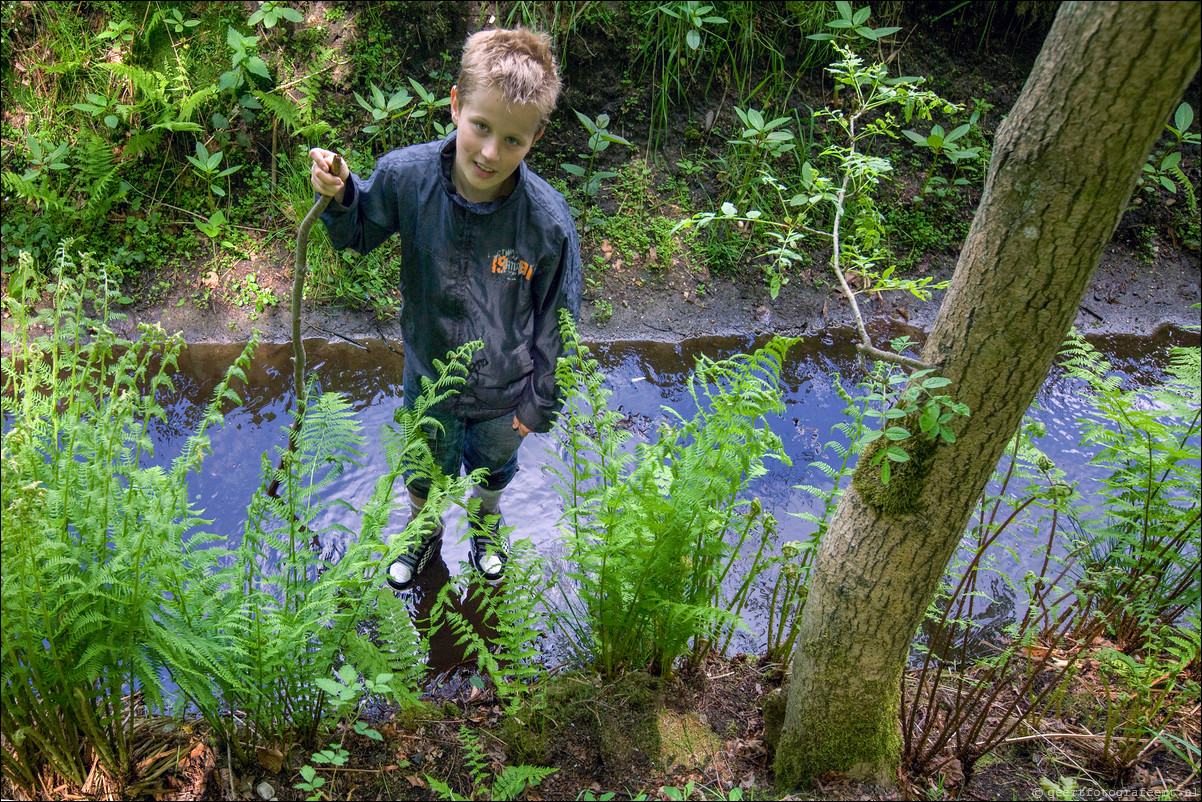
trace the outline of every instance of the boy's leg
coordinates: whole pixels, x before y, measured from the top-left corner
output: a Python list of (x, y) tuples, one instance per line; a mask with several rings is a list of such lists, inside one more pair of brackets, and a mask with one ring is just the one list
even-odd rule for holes
[[(417, 539), (389, 565), (387, 576), (387, 582), (395, 591), (408, 591), (415, 583), (417, 578), (440, 551), (444, 528), (441, 518), (428, 533)], [(420, 514), (426, 503), (426, 497), (418, 495), (410, 489), (410, 523)]]
[[(466, 428), (464, 421), (445, 412), (430, 410), (425, 414), (442, 425), (441, 431), (433, 427), (425, 432), (434, 463), (445, 475), (458, 476), (463, 459), (464, 440)], [(407, 590), (415, 584), (416, 579), (440, 550), (443, 531), (441, 518), (433, 529), (415, 542), (388, 567), (388, 584), (395, 590)], [(414, 520), (424, 507), (430, 491), (430, 478), (409, 474), (405, 478), (410, 500), (410, 521)], [(404, 405), (409, 409), (421, 388), (415, 377), (404, 375)]]
[(463, 456), (465, 467), (469, 472), (478, 468), (486, 468), (488, 473), (485, 483), (473, 490), (473, 497), (480, 500), (478, 521), (472, 521), (470, 560), (473, 566), (487, 581), (496, 582), (502, 578), (508, 555), (506, 539), (498, 533), (502, 522), (500, 515), (500, 500), (502, 492), (512, 480), (518, 469), (517, 453), (523, 438), (512, 426), (513, 413), (501, 417), (469, 424), (466, 433)]

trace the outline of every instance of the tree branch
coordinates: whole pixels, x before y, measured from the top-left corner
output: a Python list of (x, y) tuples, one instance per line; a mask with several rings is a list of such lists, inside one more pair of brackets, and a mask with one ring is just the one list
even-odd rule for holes
[(877, 360), (895, 363), (917, 370), (934, 370), (935, 366), (923, 362), (917, 359), (874, 347), (870, 342), (863, 342), (856, 345), (858, 351)]
[[(849, 303), (861, 341), (857, 346), (858, 351), (879, 360), (899, 364), (916, 370), (932, 369), (932, 366), (915, 359), (876, 348), (867, 332), (863, 317), (852, 291), (840, 266), (840, 227), (846, 193), (851, 179), (851, 173), (847, 170), (835, 202), (836, 210), (831, 232), (828, 236), (832, 237), (832, 256), (831, 265), (839, 281), (841, 290)], [(850, 141), (850, 156), (855, 154), (854, 126), (859, 115), (857, 112), (848, 119), (848, 133)]]

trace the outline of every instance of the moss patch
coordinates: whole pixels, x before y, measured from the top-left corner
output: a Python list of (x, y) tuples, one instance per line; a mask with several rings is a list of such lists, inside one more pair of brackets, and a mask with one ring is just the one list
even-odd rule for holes
[(658, 728), (660, 739), (660, 755), (665, 767), (678, 766), (689, 771), (699, 771), (712, 764), (723, 744), (717, 734), (701, 719), (700, 714), (693, 712), (683, 714), (662, 708), (658, 714)]
[(660, 760), (661, 738), (658, 712), (662, 699), (662, 684), (659, 679), (644, 673), (632, 672), (609, 684), (602, 684), (597, 678), (581, 672), (571, 672), (550, 678), (524, 711), (505, 720), (502, 735), (508, 746), (508, 758), (512, 764), (555, 765), (564, 763), (593, 764), (594, 775), (619, 783), (650, 768), (653, 761)]
[[(917, 511), (917, 502), (923, 491), (937, 445), (936, 441), (928, 440), (923, 434), (916, 434), (906, 440), (895, 442), (882, 437), (868, 445), (861, 454), (851, 482), (866, 503), (890, 515), (901, 515)], [(873, 460), (882, 450), (891, 446), (899, 447), (909, 455), (910, 459), (905, 462), (892, 462), (891, 467), (891, 477), (888, 485), (881, 482), (881, 465), (873, 465)], [(918, 414), (911, 414), (898, 423), (911, 432), (920, 432)]]
[(764, 720), (764, 741), (770, 755), (774, 754), (778, 746), (784, 722), (787, 705), (787, 685), (781, 688), (772, 689), (760, 698), (760, 703)]
[[(858, 707), (853, 707), (848, 696), (842, 693), (838, 700), (801, 701), (801, 722), (781, 732), (774, 763), (777, 783), (782, 791), (810, 784), (830, 771), (838, 772), (860, 781), (883, 784), (895, 781), (901, 753), (902, 742), (897, 716), (900, 697), (900, 673), (880, 681), (857, 683)], [(830, 660), (827, 676), (815, 679), (815, 687), (837, 687), (860, 673), (858, 667), (840, 659)]]

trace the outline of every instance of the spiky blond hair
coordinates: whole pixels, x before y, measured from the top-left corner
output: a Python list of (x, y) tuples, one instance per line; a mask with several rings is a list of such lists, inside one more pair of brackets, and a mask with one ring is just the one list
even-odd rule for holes
[(510, 103), (530, 104), (540, 111), (543, 127), (548, 122), (561, 88), (557, 62), (552, 52), (550, 36), (523, 28), (480, 31), (470, 36), (465, 43), (457, 85), (462, 103), (476, 91), (495, 89)]

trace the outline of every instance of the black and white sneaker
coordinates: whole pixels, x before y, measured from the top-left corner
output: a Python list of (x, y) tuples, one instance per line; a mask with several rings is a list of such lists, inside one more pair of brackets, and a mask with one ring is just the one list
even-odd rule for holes
[(433, 558), (440, 553), (444, 528), (441, 523), (425, 537), (399, 556), (390, 564), (386, 580), (389, 586), (395, 591), (405, 591), (411, 589), (416, 583), (417, 579)]
[[(486, 529), (482, 529), (475, 521), (471, 522), (471, 529), (469, 559), (473, 568), (490, 584), (497, 584), (503, 579), (509, 551), (508, 538), (500, 534), (501, 528), (505, 525), (499, 511), (494, 515), (484, 516)], [(494, 522), (486, 523), (490, 518)]]

